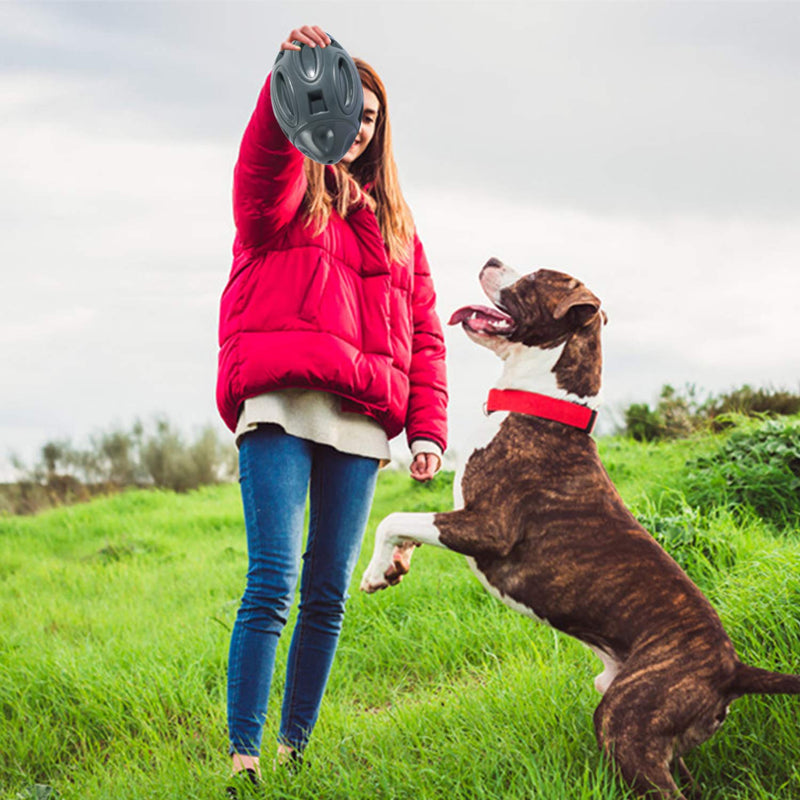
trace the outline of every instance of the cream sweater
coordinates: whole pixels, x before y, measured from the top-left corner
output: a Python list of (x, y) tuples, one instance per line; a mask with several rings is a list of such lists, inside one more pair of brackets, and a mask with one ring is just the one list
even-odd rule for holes
[[(239, 417), (235, 433), (237, 445), (244, 433), (254, 429), (261, 423), (277, 423), (288, 434), (333, 447), (339, 451), (378, 459), (383, 467), (391, 461), (391, 453), (387, 436), (379, 423), (365, 415), (341, 411), (341, 400), (335, 395), (320, 391), (300, 389), (287, 389), (259, 395), (246, 400)], [(415, 440), (411, 447), (412, 457), (421, 452), (437, 454), (441, 466), (442, 450), (435, 442), (425, 440)]]

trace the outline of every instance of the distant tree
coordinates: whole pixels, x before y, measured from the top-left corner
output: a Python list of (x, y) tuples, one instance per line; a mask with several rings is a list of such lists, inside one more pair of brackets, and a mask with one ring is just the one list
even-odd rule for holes
[(137, 451), (137, 443), (134, 435), (117, 429), (94, 435), (91, 441), (91, 451), (95, 457), (95, 465), (103, 481), (120, 486), (126, 486), (137, 485), (143, 482), (144, 474), (139, 465), (139, 455)]
[(92, 487), (92, 491), (135, 486), (143, 487), (150, 486), (182, 491), (235, 478), (237, 461), (235, 446), (222, 441), (213, 426), (204, 427), (193, 439), (188, 440), (164, 417), (156, 417), (149, 428), (137, 419), (129, 431), (118, 427), (93, 433), (89, 438), (87, 448), (75, 448), (69, 440), (51, 440), (42, 445), (37, 463), (29, 467), (17, 456), (12, 456), (12, 463), (16, 471), (22, 511), (26, 513), (48, 503), (88, 497), (85, 487)]
[(660, 437), (662, 432), (661, 422), (657, 414), (645, 403), (636, 403), (628, 406), (625, 410), (625, 432), (637, 441), (651, 441)]
[(44, 467), (48, 476), (52, 476), (56, 473), (59, 461), (63, 458), (63, 447), (62, 443), (56, 442), (47, 442), (41, 449), (42, 460), (44, 463)]

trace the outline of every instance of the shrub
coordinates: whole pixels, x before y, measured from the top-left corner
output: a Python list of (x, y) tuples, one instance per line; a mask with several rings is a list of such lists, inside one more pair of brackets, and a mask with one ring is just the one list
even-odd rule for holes
[(625, 432), (636, 441), (651, 441), (661, 437), (663, 428), (661, 420), (657, 413), (650, 409), (649, 405), (645, 403), (632, 404), (625, 409)]
[(724, 427), (728, 424), (726, 417), (732, 414), (750, 416), (770, 415), (789, 416), (800, 413), (800, 396), (783, 390), (763, 389), (754, 389), (747, 384), (740, 388), (710, 400), (705, 405), (705, 412), (715, 423), (716, 428)]
[(662, 388), (657, 406), (653, 409), (646, 403), (632, 404), (624, 411), (625, 421), (624, 433), (639, 441), (650, 441), (658, 439), (685, 437), (705, 427), (707, 422), (700, 410), (701, 406), (696, 396), (696, 389), (692, 386), (687, 386), (681, 393), (669, 384), (665, 384)]
[(754, 389), (748, 385), (717, 396), (710, 396), (702, 401), (695, 386), (688, 385), (679, 391), (666, 383), (662, 388), (657, 405), (652, 410), (647, 403), (630, 404), (624, 411), (625, 424), (622, 433), (640, 441), (687, 437), (698, 431), (709, 428), (719, 430), (734, 425), (736, 417), (790, 416), (800, 412), (800, 395), (785, 390), (763, 389)]
[(800, 527), (800, 422), (787, 420), (771, 420), (756, 426), (752, 425), (735, 430), (713, 455), (695, 458), (687, 462), (684, 478), (684, 491), (688, 502), (701, 508), (722, 507), (739, 514), (743, 509), (750, 509), (767, 521), (778, 527)]

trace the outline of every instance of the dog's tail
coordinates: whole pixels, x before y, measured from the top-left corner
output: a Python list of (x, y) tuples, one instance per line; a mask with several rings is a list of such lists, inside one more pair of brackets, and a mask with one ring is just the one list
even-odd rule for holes
[(773, 672), (744, 664), (739, 661), (731, 687), (731, 693), (738, 696), (748, 694), (800, 694), (800, 674), (788, 674)]

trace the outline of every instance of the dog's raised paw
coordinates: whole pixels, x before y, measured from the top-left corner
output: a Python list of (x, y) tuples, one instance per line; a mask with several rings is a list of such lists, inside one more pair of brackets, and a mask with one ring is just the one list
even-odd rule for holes
[(360, 590), (369, 594), (374, 593), (380, 590), (388, 588), (390, 584), (382, 574), (376, 578), (368, 567), (363, 576), (360, 585)]

